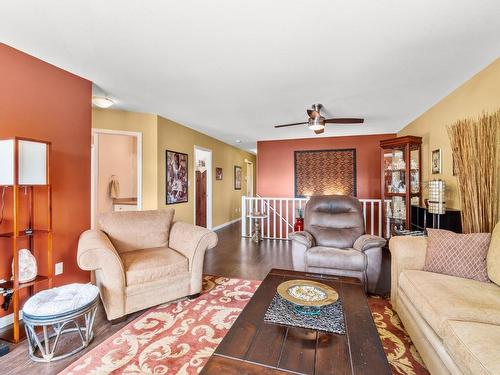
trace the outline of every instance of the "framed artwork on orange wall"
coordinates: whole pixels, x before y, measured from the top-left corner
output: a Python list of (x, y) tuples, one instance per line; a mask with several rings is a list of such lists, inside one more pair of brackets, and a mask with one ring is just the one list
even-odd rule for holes
[(295, 151), (294, 158), (295, 188), (295, 197), (303, 197), (317, 195), (339, 195), (357, 196), (356, 167), (356, 149), (335, 149), (333, 150), (317, 150)]

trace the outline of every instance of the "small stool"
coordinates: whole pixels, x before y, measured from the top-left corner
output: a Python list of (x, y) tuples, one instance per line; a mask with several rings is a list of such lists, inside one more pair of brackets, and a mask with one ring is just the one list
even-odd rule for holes
[[(38, 362), (50, 362), (68, 357), (87, 347), (93, 339), (93, 326), (99, 298), (99, 290), (96, 286), (89, 284), (71, 284), (42, 291), (31, 297), (23, 306), (23, 316), (29, 347), (29, 355), (32, 360)], [(54, 356), (61, 335), (72, 332), (77, 332), (82, 342), (81, 346), (69, 352)], [(36, 327), (41, 327), (43, 336), (39, 337), (36, 331)], [(84, 325), (80, 326), (77, 321), (78, 317), (83, 317)], [(38, 347), (41, 356), (35, 354)], [(48, 332), (52, 326), (53, 333)], [(73, 324), (75, 327), (66, 327)]]
[(258, 244), (261, 240), (261, 225), (260, 221), (267, 218), (267, 215), (259, 213), (260, 212), (253, 212), (246, 216), (252, 220), (253, 220), (253, 225), (254, 229), (252, 237), (252, 241)]

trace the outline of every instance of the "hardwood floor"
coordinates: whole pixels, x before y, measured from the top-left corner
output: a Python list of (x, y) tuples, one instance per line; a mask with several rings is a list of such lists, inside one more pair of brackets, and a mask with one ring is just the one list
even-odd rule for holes
[[(241, 238), (241, 224), (237, 223), (218, 230), (219, 241), (217, 247), (207, 251), (205, 256), (204, 273), (238, 278), (262, 280), (273, 267), (277, 268), (292, 269), (292, 264), (290, 251), (291, 245), (286, 241), (279, 241), (265, 240), (258, 244), (253, 243), (250, 239)], [(129, 315), (125, 321), (114, 325), (106, 320), (102, 305), (100, 305), (96, 317), (94, 329), (95, 338), (90, 346), (85, 350), (69, 358), (48, 364), (34, 363), (28, 357), (28, 347), (25, 341), (17, 345), (10, 345), (11, 352), (7, 355), (0, 358), (0, 374), (5, 375), (20, 374), (24, 375), (33, 374), (41, 375), (48, 374), (56, 374), (85, 353), (92, 349), (122, 328), (131, 321), (141, 315), (144, 311)], [(71, 340), (65, 340), (60, 343), (61, 347), (72, 344)]]

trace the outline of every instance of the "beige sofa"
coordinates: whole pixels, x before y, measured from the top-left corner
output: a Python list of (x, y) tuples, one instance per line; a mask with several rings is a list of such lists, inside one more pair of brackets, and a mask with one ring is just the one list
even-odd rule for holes
[(94, 272), (95, 281), (100, 290), (101, 297), (108, 319), (113, 320), (130, 313), (186, 296), (193, 296), (201, 292), (204, 253), (207, 249), (212, 248), (217, 244), (217, 235), (212, 231), (183, 222), (173, 222), (174, 209), (154, 211), (118, 212), (101, 215), (100, 220), (100, 230), (88, 230), (80, 236), (77, 259), (80, 268)]
[[(392, 272), (391, 301), (400, 318), (431, 374), (500, 374), (500, 286), (492, 282), (487, 283), (423, 271), (427, 246), (427, 239), (423, 237), (393, 237), (389, 245), (392, 257)], [(488, 255), (488, 273), (500, 270), (499, 252), (495, 251), (495, 257)], [(489, 252), (493, 254), (492, 247), (500, 247), (500, 224), (494, 233), (499, 239), (491, 244)]]

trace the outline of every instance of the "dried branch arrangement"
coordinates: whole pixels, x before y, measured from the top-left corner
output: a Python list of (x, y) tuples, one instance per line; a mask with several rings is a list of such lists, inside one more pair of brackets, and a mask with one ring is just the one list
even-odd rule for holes
[(462, 211), (462, 225), (464, 233), (491, 232), (500, 218), (500, 206), (500, 110), (492, 114), (483, 113), (478, 119), (468, 119), (460, 120), (448, 127), (448, 133), (458, 172), (458, 182)]

